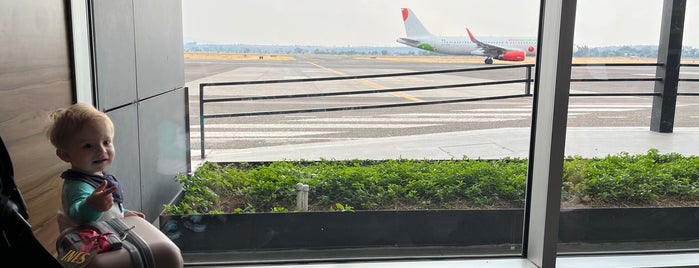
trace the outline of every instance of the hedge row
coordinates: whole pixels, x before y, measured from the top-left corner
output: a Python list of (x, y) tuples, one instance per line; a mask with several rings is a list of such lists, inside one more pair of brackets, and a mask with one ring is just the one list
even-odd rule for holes
[[(275, 162), (257, 165), (249, 164), (223, 165), (207, 162), (190, 176), (179, 175), (178, 180), (184, 188), (184, 199), (177, 205), (165, 205), (167, 214), (227, 213), (293, 211), (296, 206), (296, 184), (301, 183), (309, 185), (309, 207), (313, 210), (325, 210), (338, 208), (356, 210), (507, 208), (522, 208), (525, 201), (527, 165), (527, 159), (508, 158), (499, 160), (478, 160), (468, 159), (443, 161), (429, 160), (404, 160), (371, 161), (365, 160), (339, 161), (332, 160)], [(562, 187), (562, 200), (588, 206), (644, 206), (680, 203), (690, 204), (699, 200), (699, 156), (686, 157), (675, 153), (660, 154), (654, 148), (645, 154), (633, 155), (626, 153), (599, 158), (570, 157), (564, 164)]]

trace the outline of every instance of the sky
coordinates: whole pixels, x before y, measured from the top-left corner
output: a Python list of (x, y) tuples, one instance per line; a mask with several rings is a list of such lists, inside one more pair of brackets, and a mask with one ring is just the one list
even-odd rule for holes
[[(535, 36), (537, 32), (539, 0), (353, 0), (349, 1), (321, 0), (182, 0), (183, 22), (183, 35), (186, 42), (192, 41), (215, 44), (308, 45), (344, 47), (349, 46), (404, 46), (394, 41), (400, 37), (405, 37), (405, 33), (400, 9), (404, 7), (410, 8), (430, 32), (436, 35), (465, 36), (467, 26), (475, 36)], [(663, 0), (577, 0), (575, 43), (580, 46), (586, 45), (592, 47), (618, 45), (658, 45), (662, 5)], [(699, 0), (687, 0), (683, 45), (699, 48)]]

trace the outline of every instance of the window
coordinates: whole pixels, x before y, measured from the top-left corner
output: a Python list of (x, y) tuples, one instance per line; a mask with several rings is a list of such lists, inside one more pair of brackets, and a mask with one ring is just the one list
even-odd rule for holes
[[(532, 56), (521, 62), (496, 61), (502, 68), (485, 70), (484, 57), (444, 55), (424, 51), (442, 49), (426, 40), (403, 40), (424, 50), (394, 43), (394, 39), (406, 36), (397, 13), (404, 7), (386, 2), (375, 8), (361, 7), (366, 11), (361, 20), (345, 25), (339, 39), (331, 25), (337, 20), (347, 20), (347, 13), (335, 13), (338, 8), (323, 2), (311, 7), (294, 6), (283, 9), (280, 2), (273, 6), (262, 8), (263, 3), (249, 2), (217, 3), (217, 9), (204, 10), (202, 2), (184, 1), (183, 6), (186, 39), (189, 23), (195, 24), (202, 20), (226, 26), (235, 34), (231, 40), (207, 40), (200, 36), (186, 41), (185, 77), (190, 88), (198, 88), (203, 83), (324, 78), (334, 76), (360, 76), (466, 68), (479, 70), (385, 77), (363, 77), (345, 80), (319, 80), (290, 83), (221, 85), (208, 87), (201, 96), (208, 98), (240, 98), (234, 105), (214, 102), (206, 104), (202, 114), (235, 115), (228, 118), (206, 119), (192, 130), (203, 130), (199, 136), (193, 135), (192, 147), (201, 149), (207, 160), (219, 159), (223, 162), (258, 162), (290, 160), (415, 159), (443, 160), (529, 158), (532, 122), (535, 106), (528, 83), (521, 79), (538, 77), (526, 66), (535, 62)], [(290, 234), (303, 228), (317, 230), (311, 237), (287, 237), (297, 242), (286, 248), (278, 240), (287, 234), (276, 234), (265, 241), (258, 240), (266, 237), (246, 237), (260, 244), (228, 251), (222, 258), (243, 262), (248, 258), (273, 262), (298, 259), (293, 250), (302, 249), (324, 254), (331, 251), (326, 245), (333, 245), (332, 255), (312, 255), (305, 251), (301, 259), (354, 259), (423, 257), (488, 256), (522, 256), (524, 246), (548, 242), (528, 239), (524, 230), (535, 234), (546, 229), (526, 229), (525, 206), (496, 207), (501, 199), (489, 197), (483, 204), (465, 203), (465, 207), (446, 208), (470, 213), (480, 206), (488, 208), (478, 216), (451, 215), (435, 222), (424, 222), (413, 229), (400, 224), (410, 220), (398, 217), (427, 211), (433, 219), (446, 213), (434, 197), (424, 195), (416, 207), (405, 210), (381, 210), (369, 215), (370, 220), (359, 220), (348, 217), (368, 214), (371, 207), (360, 203), (336, 203), (357, 208), (353, 215), (341, 214), (340, 222), (373, 227), (334, 230), (321, 221), (286, 229)], [(506, 43), (488, 35), (537, 35), (539, 4), (535, 1), (499, 1), (482, 10), (516, 11), (519, 23), (513, 24), (487, 12), (468, 13), (472, 25), (463, 25), (464, 10), (479, 10), (474, 2), (446, 2), (412, 5), (411, 15), (420, 14), (420, 20), (434, 35), (464, 35), (463, 28), (469, 26), (477, 38), (496, 44)], [(561, 123), (554, 112), (561, 108), (560, 100), (540, 100), (541, 121), (550, 120), (554, 131), (539, 128), (538, 135), (553, 135), (567, 132), (569, 142), (585, 128), (598, 131), (601, 127), (637, 127), (650, 121), (637, 115), (648, 108), (636, 102), (651, 97), (606, 97), (583, 96), (569, 99), (567, 129), (560, 129)], [(201, 246), (190, 241), (218, 238), (210, 231), (218, 226), (261, 227), (273, 230), (274, 220), (239, 222), (210, 217), (209, 228), (193, 237), (181, 236), (182, 246)], [(587, 17), (608, 4), (589, 0), (578, 3), (576, 34), (585, 32)], [(606, 90), (618, 87), (630, 92), (630, 86), (648, 87), (647, 82), (571, 84), (571, 94), (592, 89)], [(609, 77), (616, 74), (611, 66), (574, 68), (570, 77)], [(385, 26), (372, 22), (376, 17), (395, 17), (398, 25), (391, 36), (376, 34)], [(332, 243), (365, 237), (376, 229), (390, 235), (362, 244), (344, 245)], [(308, 45), (282, 39), (294, 37), (281, 26), (317, 33), (308, 37)], [(539, 71), (546, 89), (556, 90), (554, 67)], [(511, 208), (514, 217), (486, 224), (483, 219)], [(422, 189), (467, 191), (456, 185), (427, 184)], [(245, 22), (218, 21), (217, 12), (233, 13), (237, 10), (245, 11), (237, 15), (225, 15)], [(353, 191), (367, 191), (374, 186), (356, 182), (345, 185)], [(363, 36), (392, 41), (361, 46)], [(499, 187), (487, 172), (478, 177), (495, 188)], [(608, 38), (601, 38), (592, 31), (588, 37), (603, 46)], [(485, 244), (468, 244), (482, 234), (491, 241)], [(650, 1), (649, 13), (657, 15), (657, 4), (661, 1)], [(602, 53), (584, 44), (575, 51)], [(287, 19), (283, 25), (270, 22), (283, 13)], [(463, 43), (443, 38), (440, 43), (455, 46)], [(365, 94), (339, 95), (349, 90), (363, 90)], [(635, 115), (621, 126), (618, 117)], [(352, 29), (367, 27), (361, 34), (348, 34)], [(312, 24), (303, 24), (305, 18), (319, 16)], [(237, 236), (221, 235), (220, 239), (239, 240)], [(389, 214), (390, 219), (376, 220), (379, 214)], [(548, 99), (554, 93), (541, 91), (540, 95)], [(312, 97), (295, 99), (288, 96), (301, 94)], [(535, 205), (548, 205), (546, 200), (534, 200)], [(193, 226), (200, 223), (190, 219), (181, 219)], [(494, 84), (490, 82), (515, 80), (520, 82)], [(200, 100), (193, 99), (191, 107), (199, 107)], [(301, 15), (288, 15), (296, 10), (304, 10)], [(342, 12), (350, 12), (355, 7), (345, 6)], [(494, 234), (502, 234), (505, 240), (496, 240)], [(336, 240), (323, 235), (332, 231)], [(417, 90), (421, 87), (441, 87), (437, 89)], [(300, 241), (319, 241), (311, 246)], [(443, 240), (422, 243), (436, 237)], [(376, 56), (381, 49), (388, 55)], [(360, 225), (374, 220), (375, 225)], [(534, 250), (529, 255), (545, 254)], [(523, 192), (516, 197), (526, 200)], [(486, 191), (473, 187), (466, 190)], [(218, 59), (209, 59), (213, 53)], [(564, 151), (568, 155), (578, 152)]]

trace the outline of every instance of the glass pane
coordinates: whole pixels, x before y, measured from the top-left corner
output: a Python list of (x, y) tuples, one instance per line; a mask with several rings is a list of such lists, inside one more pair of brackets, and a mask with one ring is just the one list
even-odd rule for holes
[[(574, 56), (571, 78), (571, 95), (569, 104), (566, 155), (564, 172), (558, 249), (561, 254), (683, 250), (699, 248), (696, 231), (697, 196), (696, 189), (699, 166), (699, 149), (695, 146), (699, 121), (691, 117), (698, 113), (699, 99), (695, 96), (678, 96), (672, 133), (651, 132), (651, 118), (672, 111), (672, 107), (654, 107), (654, 98), (661, 98), (655, 77), (664, 75), (662, 71), (656, 73), (663, 2), (658, 0), (635, 1), (609, 1), (585, 0), (578, 2), (576, 21), (576, 43), (579, 49)], [(698, 82), (680, 82), (679, 92), (697, 92)], [(695, 70), (682, 66), (680, 77), (697, 78)], [(685, 40), (689, 41), (695, 33), (690, 30), (694, 25), (685, 24)], [(686, 18), (696, 15), (697, 9), (693, 7), (687, 8)], [(684, 43), (685, 48), (696, 47), (696, 43)], [(683, 59), (683, 63), (695, 60)]]
[[(683, 40), (682, 61), (683, 65), (680, 72), (680, 81), (678, 85), (678, 93), (679, 93), (677, 109), (677, 117), (675, 123), (676, 127), (690, 127), (695, 126), (693, 123), (697, 122), (699, 118), (696, 113), (692, 113), (691, 107), (697, 103), (697, 94), (699, 94), (699, 82), (695, 81), (699, 78), (699, 17), (695, 16), (699, 13), (699, 2), (695, 1), (688, 1), (687, 4), (684, 26)], [(683, 80), (694, 80), (692, 81), (681, 81)]]
[[(458, 256), (521, 255), (524, 199), (532, 113), (533, 70), (539, 1), (501, 1), (450, 1), (412, 2), (379, 1), (338, 3), (325, 1), (184, 1), (185, 79), (191, 93), (193, 163), (212, 162), (229, 166), (227, 182), (214, 185), (206, 180), (190, 182), (190, 193), (202, 189), (202, 183), (218, 191), (219, 202), (211, 205), (193, 202), (191, 208), (212, 211), (218, 215), (162, 217), (163, 229), (170, 232), (186, 258), (236, 262), (261, 261), (393, 258), (442, 258)], [(412, 35), (421, 31), (416, 16), (434, 36)], [(486, 44), (510, 49), (506, 52), (491, 52)], [(199, 91), (204, 83), (232, 82), (225, 85), (206, 85)], [(501, 17), (517, 17), (517, 24)], [(479, 49), (474, 40), (484, 42)]]

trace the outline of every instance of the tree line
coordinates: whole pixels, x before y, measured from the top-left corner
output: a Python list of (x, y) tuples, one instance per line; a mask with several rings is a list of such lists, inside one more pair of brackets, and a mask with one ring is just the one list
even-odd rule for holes
[[(260, 45), (238, 44), (200, 44), (196, 42), (189, 42), (184, 44), (184, 52), (191, 52), (241, 53), (289, 54), (320, 54), (343, 55), (379, 55), (383, 56), (392, 55), (419, 56), (440, 56), (441, 54), (422, 50), (406, 46), (390, 47), (360, 46), (346, 46), (342, 47), (334, 46), (285, 45)], [(575, 57), (627, 57), (650, 58), (657, 58), (658, 52), (658, 45), (638, 45), (591, 47), (586, 45), (577, 47), (577, 51), (572, 55)], [(699, 58), (699, 48), (695, 48), (690, 46), (685, 46), (682, 50), (682, 58)]]

